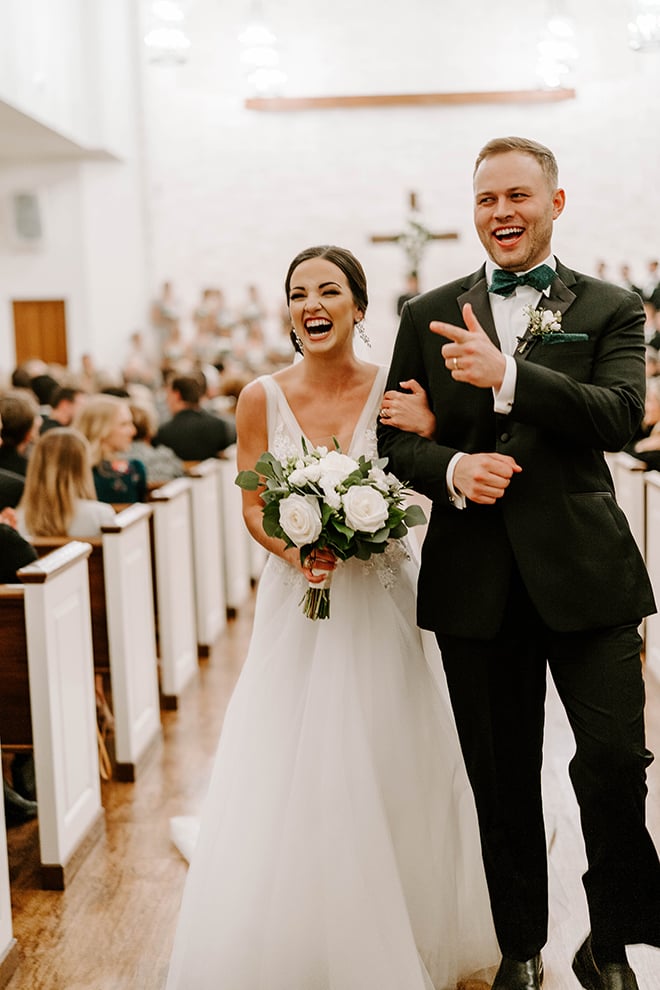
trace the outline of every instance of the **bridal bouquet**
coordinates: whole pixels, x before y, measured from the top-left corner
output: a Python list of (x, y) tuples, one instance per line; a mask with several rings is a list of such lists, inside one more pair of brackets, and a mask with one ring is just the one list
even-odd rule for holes
[[(283, 539), (287, 547), (299, 547), (302, 564), (316, 550), (329, 549), (339, 561), (355, 557), (367, 561), (372, 554), (384, 552), (389, 541), (403, 538), (410, 527), (426, 522), (423, 511), (416, 505), (405, 506), (405, 487), (396, 477), (384, 471), (388, 459), (367, 460), (363, 455), (357, 461), (337, 449), (328, 451), (325, 447), (308, 449), (303, 440), (303, 455), (280, 461), (270, 452), (263, 453), (252, 471), (240, 471), (235, 484), (246, 490), (255, 491), (262, 486), (263, 524), (266, 535)], [(311, 619), (329, 618), (330, 592), (329, 579), (322, 584), (310, 585), (301, 603), (305, 615)]]

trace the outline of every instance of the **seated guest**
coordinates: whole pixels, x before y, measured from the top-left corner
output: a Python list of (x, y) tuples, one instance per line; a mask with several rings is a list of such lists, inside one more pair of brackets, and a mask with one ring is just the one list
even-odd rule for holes
[(18, 390), (5, 393), (0, 399), (0, 415), (2, 422), (0, 456), (0, 469), (25, 477), (27, 468), (29, 447), (38, 436), (41, 423), (41, 419), (35, 399), (28, 391)]
[(59, 386), (58, 381), (49, 373), (35, 375), (30, 381), (30, 389), (36, 398), (38, 403), (40, 415), (45, 415), (50, 411), (52, 402), (52, 397), (55, 391)]
[(221, 451), (234, 443), (236, 439), (235, 423), (228, 418), (213, 414), (201, 408), (200, 403), (206, 392), (206, 384), (203, 374), (192, 376), (181, 375), (172, 378), (167, 390), (167, 402), (172, 418), (158, 429), (153, 441), (155, 446), (163, 444), (170, 447), (183, 461), (199, 461), (215, 456)]
[[(3, 784), (6, 825), (18, 824), (33, 818), (37, 815), (36, 793), (34, 787), (33, 761), (31, 754), (19, 754), (11, 761), (12, 787), (3, 775)], [(15, 529), (16, 516), (12, 508), (0, 510), (0, 584), (17, 582), (16, 573), (19, 569), (36, 560), (37, 555), (34, 549)], [(22, 786), (27, 782), (28, 787)]]
[(153, 438), (157, 431), (157, 418), (154, 409), (146, 404), (131, 400), (130, 406), (136, 433), (132, 444), (128, 451), (129, 456), (140, 460), (144, 463), (147, 474), (147, 484), (154, 484), (164, 483), (184, 475), (184, 466), (182, 460), (176, 455), (172, 449), (164, 445), (154, 447), (152, 443)]
[(121, 370), (125, 384), (139, 384), (153, 389), (158, 383), (159, 377), (157, 364), (150, 352), (150, 349), (141, 332), (137, 331), (131, 334), (128, 354), (123, 362)]
[(40, 375), (44, 375), (48, 373), (48, 365), (40, 359), (28, 359), (28, 360), (16, 366), (11, 375), (11, 383), (13, 388), (18, 389), (30, 389), (31, 382), (36, 377)]
[(25, 480), (24, 476), (0, 467), (0, 511), (8, 507), (13, 507), (17, 506), (23, 493)]
[(88, 440), (76, 430), (67, 427), (49, 430), (36, 444), (29, 462), (23, 496), (17, 509), (17, 529), (27, 539), (52, 536), (93, 537), (100, 535), (102, 525), (114, 523), (115, 514), (111, 506), (96, 499)]
[(135, 433), (135, 429), (128, 400), (102, 393), (89, 398), (74, 422), (74, 426), (84, 434), (89, 442), (94, 482), (97, 498), (101, 501), (115, 504), (145, 501), (147, 492), (146, 471), (144, 464), (140, 460), (130, 458), (127, 453)]
[(65, 386), (58, 386), (52, 394), (51, 403), (51, 411), (43, 419), (40, 432), (42, 434), (54, 428), (71, 426), (78, 412), (83, 406), (87, 399), (87, 393), (80, 388)]
[(0, 513), (0, 584), (16, 583), (16, 571), (37, 559), (36, 551), (18, 532), (16, 528), (16, 515), (12, 509), (3, 509)]

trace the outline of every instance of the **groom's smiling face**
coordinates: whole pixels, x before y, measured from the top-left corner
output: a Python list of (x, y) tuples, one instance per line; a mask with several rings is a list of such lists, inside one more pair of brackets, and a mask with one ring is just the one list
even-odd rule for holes
[(502, 269), (519, 272), (526, 271), (543, 262), (550, 255), (553, 222), (562, 212), (566, 200), (563, 189), (553, 189), (536, 158), (526, 152), (508, 151), (490, 156), (482, 161), (474, 177), (474, 221), (479, 238), (492, 261)]

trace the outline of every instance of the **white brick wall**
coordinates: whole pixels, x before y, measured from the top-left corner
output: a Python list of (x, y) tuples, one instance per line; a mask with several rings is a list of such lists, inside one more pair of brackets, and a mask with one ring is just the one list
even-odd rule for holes
[[(565, 262), (589, 272), (602, 257), (613, 274), (624, 260), (641, 276), (648, 258), (660, 254), (660, 129), (658, 125), (660, 53), (635, 54), (627, 48), (626, 5), (617, 0), (565, 0), (562, 7), (574, 17), (581, 55), (575, 78), (578, 99), (558, 104), (343, 110), (272, 114), (244, 110), (246, 87), (237, 37), (250, 8), (250, 0), (191, 0), (188, 26), (193, 44), (190, 62), (177, 68), (143, 64), (142, 93), (129, 90), (135, 49), (144, 55), (139, 39), (128, 36), (134, 0), (66, 0), (61, 21), (49, 15), (47, 55), (41, 27), (32, 46), (24, 22), (30, 10), (12, 6), (0, 15), (0, 98), (17, 101), (37, 117), (49, 109), (52, 126), (77, 123), (88, 141), (99, 135), (117, 155), (117, 162), (6, 162), (0, 125), (0, 371), (13, 366), (10, 298), (62, 296), (69, 300), (71, 357), (89, 348), (104, 364), (121, 358), (131, 331), (147, 324), (146, 297), (171, 278), (188, 319), (204, 285), (219, 285), (233, 307), (243, 303), (247, 283), (256, 283), (274, 316), (283, 301), (282, 280), (291, 257), (306, 245), (332, 241), (352, 248), (365, 265), (372, 299), (367, 319), (375, 359), (387, 362), (397, 324), (393, 301), (402, 289), (407, 263), (397, 246), (369, 244), (369, 234), (400, 231), (407, 215), (407, 191), (417, 190), (425, 224), (436, 230), (458, 230), (461, 240), (431, 244), (420, 269), (423, 288), (473, 270), (483, 259), (471, 220), (471, 168), (480, 145), (497, 134), (523, 133), (553, 146), (569, 200), (556, 228), (555, 249)], [(529, 88), (535, 86), (535, 48), (548, 6), (546, 2), (414, 0), (393, 7), (376, 0), (322, 4), (301, 0), (264, 0), (263, 8), (279, 38), (287, 81), (286, 96)], [(17, 252), (7, 239), (5, 200), (15, 189), (43, 188), (47, 242), (40, 253)], [(100, 57), (70, 54), (92, 34), (103, 41)], [(139, 105), (144, 95), (146, 174), (141, 181)], [(71, 95), (79, 70), (86, 74), (84, 113)], [(84, 16), (85, 31), (72, 32), (70, 19)], [(41, 11), (46, 0), (32, 0)]]
[[(421, 270), (423, 288), (476, 268), (483, 256), (471, 224), (471, 167), (480, 145), (497, 134), (519, 133), (553, 146), (569, 202), (556, 228), (555, 249), (566, 262), (591, 273), (599, 257), (609, 262), (612, 273), (625, 260), (641, 273), (649, 256), (660, 253), (660, 129), (657, 125), (660, 54), (634, 54), (627, 47), (625, 6), (614, 0), (583, 0), (563, 5), (576, 21), (581, 57), (575, 80), (578, 100), (556, 104), (349, 110), (270, 114), (246, 111), (237, 39), (241, 15), (237, 5), (198, 0), (191, 11), (192, 58), (178, 69), (145, 68), (154, 286), (171, 277), (189, 312), (203, 284), (219, 284), (234, 305), (242, 301), (246, 284), (254, 280), (274, 309), (281, 301), (281, 282), (291, 256), (309, 244), (331, 241), (350, 247), (363, 261), (370, 281), (371, 303), (367, 321), (377, 359), (387, 360), (396, 324), (393, 301), (402, 287), (406, 265), (397, 247), (370, 245), (369, 233), (399, 231), (406, 216), (407, 190), (417, 190), (425, 222), (434, 229), (459, 230), (461, 240), (430, 245)], [(320, 5), (297, 0), (272, 0), (263, 7), (279, 39), (288, 81), (285, 95), (533, 88), (536, 43), (547, 4), (505, 0), (452, 4), (439, 0), (414, 0), (386, 10), (378, 0)]]

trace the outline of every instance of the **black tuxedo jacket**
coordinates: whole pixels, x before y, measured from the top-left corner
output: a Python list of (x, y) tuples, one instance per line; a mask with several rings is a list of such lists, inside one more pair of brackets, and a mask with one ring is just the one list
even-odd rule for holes
[[(561, 311), (563, 332), (588, 334), (588, 340), (552, 343), (536, 338), (516, 357), (517, 381), (512, 412), (505, 416), (494, 413), (492, 391), (453, 381), (440, 352), (446, 340), (428, 330), (431, 319), (463, 326), (462, 307), (468, 301), (485, 331), (499, 348), (483, 270), (412, 299), (403, 309), (387, 387), (396, 390), (402, 380), (416, 379), (426, 390), (438, 423), (434, 441), (380, 425), (379, 452), (389, 458), (388, 469), (433, 500), (433, 509), (423, 549), (418, 595), (418, 624), (447, 635), (490, 639), (501, 625), (514, 560), (532, 600), (546, 624), (557, 631), (581, 631), (636, 622), (656, 608), (643, 561), (614, 495), (613, 482), (602, 451), (619, 451), (632, 437), (642, 417), (645, 380), (642, 304), (637, 294), (570, 270), (559, 262), (549, 298), (542, 298), (541, 308)], [(469, 453), (495, 451), (511, 455), (522, 468), (498, 503), (488, 507), (469, 502), (464, 511), (450, 503), (445, 477), (450, 458), (458, 451)]]

